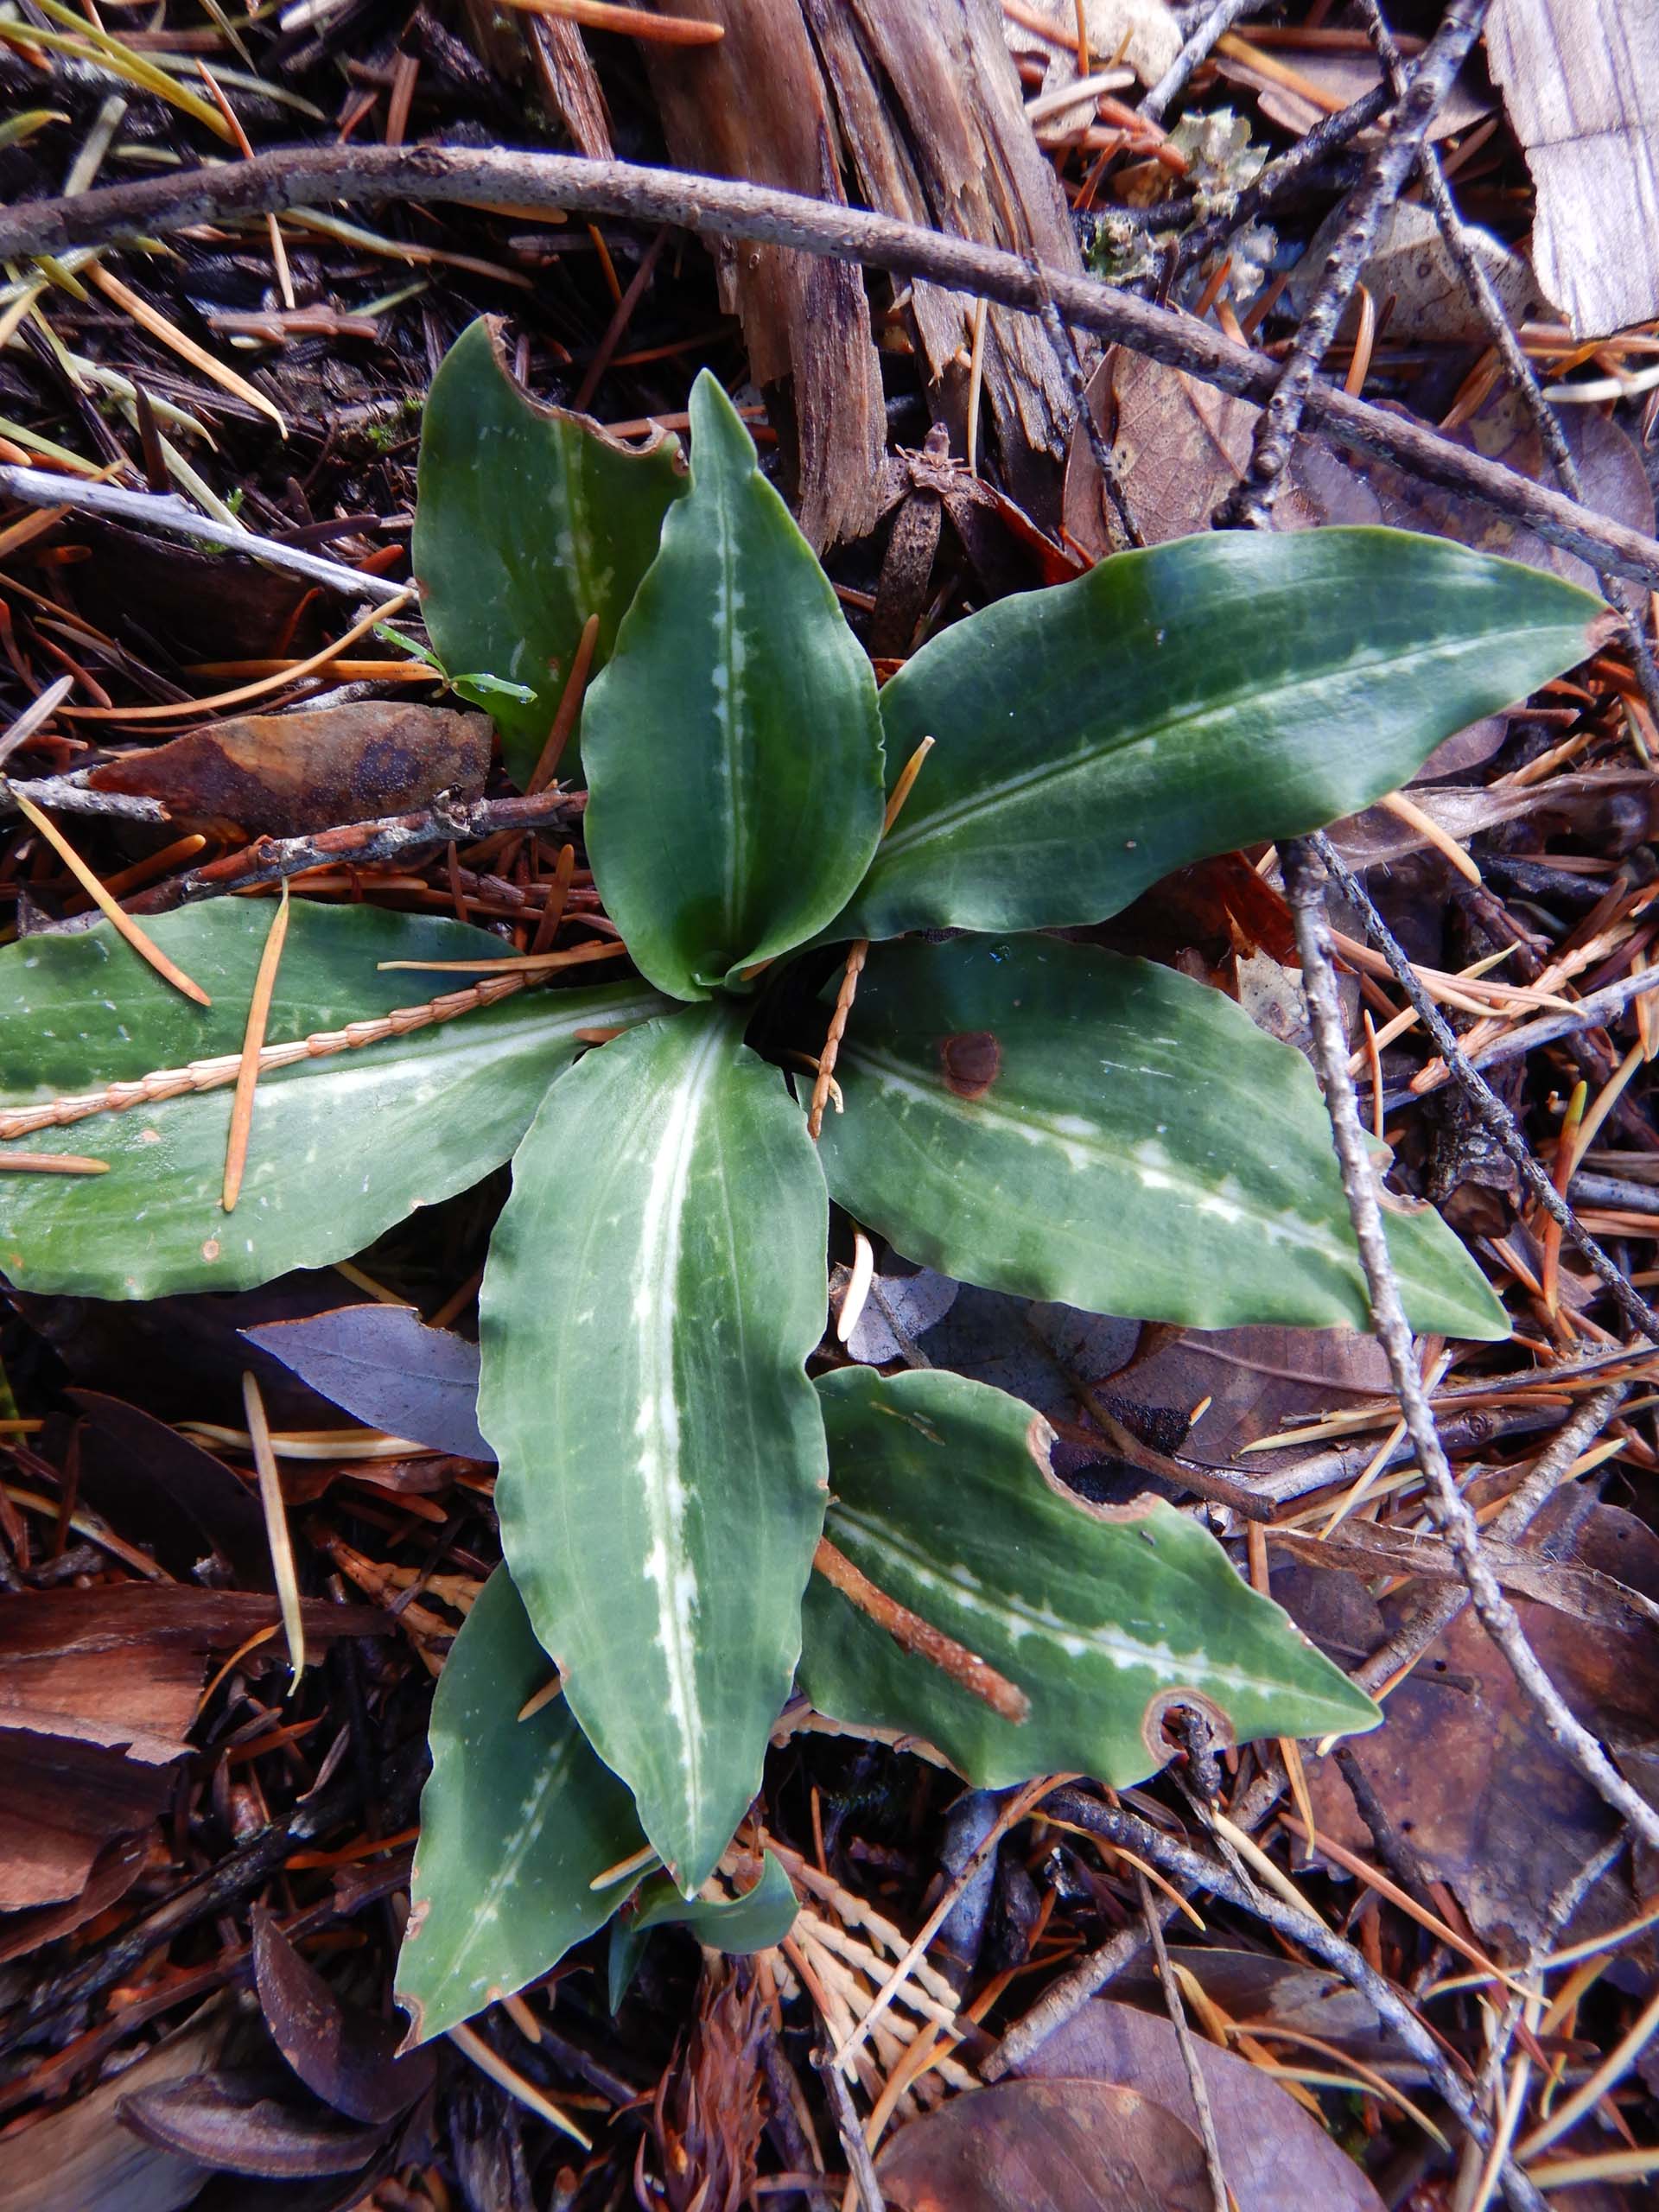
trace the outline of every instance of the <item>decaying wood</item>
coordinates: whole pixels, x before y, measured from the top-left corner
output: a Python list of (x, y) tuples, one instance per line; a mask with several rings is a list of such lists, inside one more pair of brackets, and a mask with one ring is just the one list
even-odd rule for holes
[[(799, 526), (815, 549), (863, 535), (872, 526), (886, 429), (880, 365), (871, 334), (868, 305), (859, 270), (778, 246), (726, 241), (715, 254), (723, 304), (741, 315), (752, 373), (791, 439)], [(644, 55), (671, 151), (686, 167), (783, 187), (833, 202), (842, 200), (840, 162), (824, 84), (798, 0), (674, 0), (663, 12), (725, 24), (721, 42), (698, 49), (646, 48)]]
[[(949, 234), (1000, 246), (1065, 275), (1081, 273), (1079, 252), (1053, 170), (1037, 147), (1022, 105), (996, 0), (804, 0), (861, 197), (872, 207)], [(982, 384), (1000, 476), (1015, 499), (1045, 527), (1058, 516), (1059, 467), (1071, 422), (1070, 397), (1062, 368), (1039, 326), (993, 308), (986, 325)], [(911, 321), (924, 358), (934, 415), (950, 427), (953, 450), (964, 451), (973, 303), (960, 294), (918, 280), (911, 289)]]
[(1580, 336), (1605, 336), (1659, 315), (1659, 12), (1649, 0), (1495, 0), (1487, 30), (1488, 61), (1532, 173), (1538, 196), (1533, 254), (1541, 283)]

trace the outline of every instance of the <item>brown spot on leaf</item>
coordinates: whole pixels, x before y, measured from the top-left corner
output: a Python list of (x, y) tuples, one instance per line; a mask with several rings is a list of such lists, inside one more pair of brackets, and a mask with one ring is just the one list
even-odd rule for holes
[(993, 1033), (984, 1031), (958, 1033), (944, 1039), (938, 1048), (945, 1086), (956, 1096), (969, 1099), (982, 1098), (994, 1084), (1001, 1071), (1001, 1053), (999, 1040)]

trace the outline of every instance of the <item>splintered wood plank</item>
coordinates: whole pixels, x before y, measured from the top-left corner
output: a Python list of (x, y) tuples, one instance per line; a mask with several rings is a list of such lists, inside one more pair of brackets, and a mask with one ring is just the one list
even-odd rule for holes
[(1534, 252), (1540, 282), (1580, 337), (1603, 336), (1659, 315), (1659, 13), (1649, 0), (1497, 0), (1485, 29), (1489, 63), (1531, 169), (1538, 196)]

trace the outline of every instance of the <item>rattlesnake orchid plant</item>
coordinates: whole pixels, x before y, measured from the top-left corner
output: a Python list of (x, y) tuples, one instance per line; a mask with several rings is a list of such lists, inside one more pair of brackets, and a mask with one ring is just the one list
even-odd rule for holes
[[(107, 928), (30, 937), (0, 953), (0, 1133), (108, 1161), (96, 1179), (0, 1176), (0, 1264), (22, 1287), (122, 1299), (239, 1287), (349, 1257), (409, 1214), (512, 1165), (481, 1288), (481, 1427), (494, 1452), (504, 1564), (472, 1606), (440, 1681), (400, 1996), (427, 2037), (533, 1980), (619, 1911), (618, 1955), (676, 1916), (735, 1948), (777, 1941), (793, 1904), (776, 1860), (744, 1897), (720, 1886), (791, 1692), (843, 1724), (915, 1735), (982, 1785), (1071, 1770), (1128, 1785), (1162, 1764), (1170, 1705), (1193, 1702), (1230, 1738), (1364, 1729), (1376, 1710), (1235, 1568), (1203, 1526), (1162, 1502), (1095, 1509), (1054, 1478), (1048, 1425), (1014, 1397), (945, 1371), (887, 1373), (823, 1357), (830, 1203), (910, 1258), (995, 1290), (1192, 1327), (1367, 1325), (1366, 1292), (1311, 1070), (1215, 988), (1076, 938), (1182, 864), (1325, 824), (1407, 782), (1439, 741), (1580, 659), (1600, 603), (1558, 579), (1423, 537), (1364, 528), (1201, 537), (1114, 556), (1073, 582), (990, 604), (933, 636), (878, 690), (871, 667), (724, 391), (705, 373), (691, 394), (689, 467), (666, 435), (638, 450), (526, 399), (482, 323), (460, 339), (435, 378), (426, 415), (414, 556), (433, 648), (497, 721), (506, 773), (529, 782), (589, 618), (597, 674), (563, 769), (588, 791), (582, 840), (632, 974), (492, 969), (511, 949), (477, 928), (378, 906), (296, 901), (276, 986), (240, 1203), (221, 1210), (230, 1089), (270, 910), (228, 898), (159, 919), (153, 935), (213, 1000), (203, 1009), (137, 965)], [(1387, 1229), (1412, 1321), (1423, 1331), (1492, 1339), (1505, 1320), (1471, 1260), (1431, 1210), (1401, 1205)], [(806, 1094), (835, 1009), (840, 1107), (810, 1131)], [(926, 1624), (967, 1664), (943, 1668), (894, 1623)], [(884, 837), (893, 788), (927, 738), (934, 747)]]

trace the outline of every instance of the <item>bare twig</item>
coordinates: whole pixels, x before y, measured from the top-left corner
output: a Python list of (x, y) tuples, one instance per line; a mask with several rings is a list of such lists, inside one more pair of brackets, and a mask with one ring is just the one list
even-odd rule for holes
[(822, 2079), (863, 2212), (885, 2212), (885, 2203), (872, 2158), (847, 2084), (828, 2049), (813, 2050), (810, 2062)]
[(297, 874), (332, 863), (354, 868), (385, 861), (449, 842), (477, 842), (506, 830), (537, 829), (579, 811), (583, 796), (551, 789), (530, 796), (459, 802), (442, 796), (420, 812), (352, 824), (311, 835), (279, 839), (264, 836), (200, 868), (166, 880), (129, 902), (132, 912), (157, 912)]
[(1214, 2212), (1232, 2212), (1207, 2085), (1178, 1980), (1172, 1966), (1164, 1937), (1161, 1917), (1146, 1876), (1138, 1866), (1134, 1870), (1146, 1929), (1154, 1953), (1168, 2016), (1176, 2038), (1199, 2126)]
[(178, 496), (134, 492), (24, 467), (0, 464), (0, 493), (31, 508), (65, 507), (219, 545), (363, 601), (378, 603), (405, 594), (410, 588), (223, 523), (188, 505)]
[[(1418, 156), (1417, 172), (1440, 235), (1498, 355), (1507, 382), (1522, 400), (1538, 435), (1544, 453), (1564, 491), (1574, 499), (1583, 499), (1581, 478), (1563, 429), (1514, 329), (1496, 287), (1458, 212), (1436, 149), (1426, 140)], [(1617, 581), (1603, 573), (1597, 577), (1605, 594), (1624, 618), (1627, 641), (1648, 707), (1659, 721), (1659, 669), (1646, 635), (1644, 613), (1639, 599)], [(1407, 79), (1405, 64), (1376, 0), (1363, 0), (1371, 36), (1389, 83), (1396, 97), (1403, 92)]]
[[(396, 200), (549, 207), (671, 223), (701, 233), (753, 238), (927, 279), (1025, 312), (1041, 313), (1043, 297), (1024, 258), (855, 208), (739, 182), (582, 157), (423, 146), (306, 147), (90, 191), (70, 199), (22, 203), (0, 212), (0, 259), (13, 259), (227, 218), (327, 203)], [(1446, 440), (1423, 424), (1316, 381), (1305, 397), (1305, 419), (1344, 445), (1395, 462), (1424, 479), (1483, 501), (1590, 563), (1659, 585), (1659, 543)], [(1046, 286), (1065, 319), (1247, 399), (1267, 402), (1279, 381), (1277, 365), (1192, 319), (1097, 280), (1050, 270)]]
[[(1503, 1546), (1517, 1543), (1544, 1504), (1567, 1476), (1576, 1460), (1602, 1431), (1629, 1393), (1630, 1384), (1618, 1382), (1592, 1395), (1538, 1458), (1490, 1526), (1489, 1536)], [(1409, 1607), (1389, 1637), (1354, 1671), (1353, 1680), (1372, 1695), (1412, 1667), (1465, 1609), (1469, 1592), (1460, 1582), (1433, 1586)]]
[(1659, 1344), (1659, 1316), (1580, 1223), (1573, 1209), (1533, 1155), (1512, 1113), (1477, 1071), (1440, 1010), (1427, 995), (1409, 961), (1363, 887), (1321, 833), (1308, 842), (1320, 866), (1363, 912), (1368, 930), (1457, 1081), (1540, 1204), (1578, 1249), (1612, 1295), (1628, 1325)]
[[(1449, 2063), (1443, 2049), (1385, 1978), (1371, 1967), (1360, 1952), (1313, 1916), (1121, 1808), (1108, 1806), (1073, 1788), (1054, 1791), (1046, 1802), (1052, 1814), (1141, 1857), (1184, 1885), (1208, 1892), (1264, 1922), (1325, 1962), (1368, 1999), (1382, 2024), (1421, 2065), (1465, 2126), (1484, 2144), (1491, 2134), (1464, 2076)], [(1506, 2182), (1520, 2194), (1512, 2200), (1542, 2212), (1543, 2198), (1519, 2170), (1506, 2169)]]
[(1218, 41), (1239, 21), (1261, 10), (1268, 0), (1216, 0), (1185, 41), (1164, 75), (1151, 87), (1140, 105), (1139, 113), (1160, 124), (1171, 105), (1179, 98), (1195, 70), (1206, 60)]
[[(1059, 314), (1050, 292), (1040, 310), (1046, 333), (1066, 382), (1077, 421), (1082, 428), (1109, 504), (1103, 511), (1113, 551), (1144, 545), (1144, 538), (1129, 510), (1116, 456), (1101, 428), (1090, 400), (1088, 381), (1071, 332)], [(1043, 266), (1033, 259), (1031, 265), (1039, 282), (1044, 280)]]
[(1295, 926), (1317, 1071), (1321, 1076), (1344, 1192), (1367, 1283), (1372, 1319), (1427, 1487), (1431, 1513), (1451, 1548), (1476, 1611), (1556, 1746), (1613, 1808), (1629, 1821), (1650, 1847), (1659, 1848), (1659, 1815), (1615, 1769), (1598, 1739), (1574, 1718), (1531, 1649), (1517, 1616), (1482, 1554), (1479, 1525), (1452, 1474), (1426, 1395), (1384, 1234), (1376, 1178), (1347, 1068), (1348, 1051), (1337, 993), (1324, 900), (1326, 874), (1310, 843), (1300, 839), (1287, 842), (1282, 855), (1287, 896)]
[[(1570, 1014), (1548, 1014), (1516, 1027), (1474, 1055), (1465, 1055), (1454, 1034), (1452, 1042), (1465, 1068), (1475, 1071), (1523, 1056), (1540, 1045), (1574, 1036), (1610, 1021), (1624, 1013), (1637, 998), (1659, 987), (1659, 966), (1633, 972), (1578, 1002)], [(1446, 1070), (1418, 1088), (1385, 1095), (1384, 1104), (1389, 1109), (1421, 1100), (1454, 1078), (1452, 1062), (1448, 1058)], [(1340, 881), (1348, 874), (1332, 849), (1326, 861)], [(1438, 1032), (1433, 1039), (1446, 1054)], [(1379, 948), (1387, 953), (1387, 944), (1379, 938)], [(1326, 841), (1321, 836), (1319, 842), (1323, 857)]]
[(1389, 131), (1370, 157), (1364, 177), (1348, 203), (1347, 216), (1271, 397), (1255, 429), (1250, 465), (1239, 486), (1224, 501), (1217, 517), (1240, 527), (1259, 524), (1268, 512), (1301, 425), (1318, 372), (1388, 209), (1396, 201), (1410, 175), (1432, 122), (1479, 32), (1490, 0), (1452, 0), (1413, 73)]
[(160, 800), (135, 795), (97, 791), (76, 781), (73, 776), (36, 778), (27, 780), (0, 776), (0, 811), (23, 811), (22, 800), (57, 811), (164, 823), (172, 818)]

